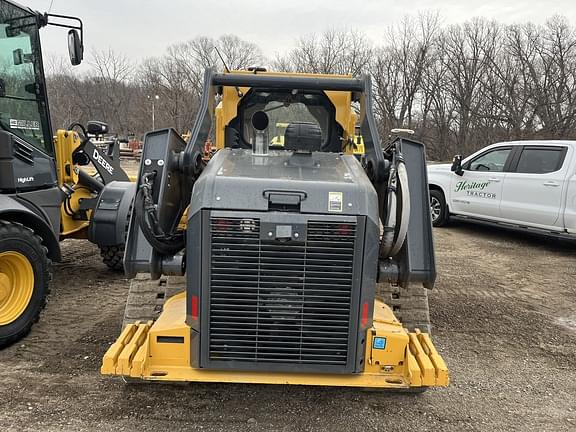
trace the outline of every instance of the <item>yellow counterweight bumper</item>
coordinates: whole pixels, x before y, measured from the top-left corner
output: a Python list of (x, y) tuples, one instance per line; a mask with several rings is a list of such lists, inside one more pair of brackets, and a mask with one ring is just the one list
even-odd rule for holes
[(104, 356), (101, 368), (102, 375), (115, 375), (147, 380), (170, 381), (286, 384), (401, 389), (420, 387), (445, 386), (449, 384), (448, 370), (445, 363), (436, 350), (428, 334), (417, 331), (412, 333), (403, 328), (388, 306), (377, 300), (375, 306), (373, 325), (367, 332), (364, 369), (362, 373), (348, 374), (334, 374), (207, 370), (191, 367), (190, 329), (185, 322), (185, 293), (181, 293), (167, 300), (161, 315), (156, 322), (138, 323), (128, 325)]

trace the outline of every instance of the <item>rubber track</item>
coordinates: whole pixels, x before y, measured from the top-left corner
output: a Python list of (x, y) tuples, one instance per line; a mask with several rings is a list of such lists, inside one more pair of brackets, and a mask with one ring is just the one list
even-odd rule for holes
[(162, 311), (165, 301), (176, 294), (185, 290), (186, 280), (184, 276), (163, 276), (157, 280), (150, 280), (149, 274), (138, 274), (135, 278), (131, 280), (123, 321), (122, 328), (131, 323), (138, 321), (143, 321), (156, 320)]
[(391, 307), (395, 315), (408, 330), (413, 331), (417, 328), (426, 333), (431, 333), (431, 326), (428, 299), (428, 290), (420, 285), (412, 285), (407, 288), (403, 288), (387, 284), (377, 284), (377, 297), (381, 298), (387, 305)]

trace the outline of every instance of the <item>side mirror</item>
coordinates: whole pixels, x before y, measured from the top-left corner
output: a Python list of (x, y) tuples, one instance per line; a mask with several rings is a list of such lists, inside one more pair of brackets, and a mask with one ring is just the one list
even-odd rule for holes
[(22, 49), (17, 49), (13, 51), (13, 64), (16, 66), (23, 64), (23, 54)]
[(87, 124), (87, 132), (88, 134), (97, 136), (102, 135), (108, 133), (109, 129), (109, 127), (106, 123), (98, 121), (89, 121)]
[(461, 161), (462, 163), (462, 156), (460, 155), (455, 155), (452, 162), (451, 171), (460, 176), (462, 176), (464, 172), (462, 168)]
[(78, 65), (82, 62), (83, 58), (83, 46), (82, 41), (78, 33), (75, 29), (71, 29), (68, 33), (68, 48), (70, 60), (72, 65), (74, 66)]
[(32, 55), (30, 54), (24, 54), (23, 50), (19, 48), (13, 51), (13, 64), (17, 66), (17, 65), (21, 65), (25, 63), (32, 63), (33, 59)]

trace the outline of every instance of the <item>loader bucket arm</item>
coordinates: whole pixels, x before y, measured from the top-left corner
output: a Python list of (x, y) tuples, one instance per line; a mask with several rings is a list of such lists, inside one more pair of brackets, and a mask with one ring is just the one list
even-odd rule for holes
[(398, 258), (400, 265), (400, 278), (399, 282), (401, 286), (406, 286), (410, 283), (421, 283), (427, 288), (433, 288), (436, 277), (435, 257), (433, 239), (431, 215), (429, 209), (429, 193), (426, 164), (425, 149), (423, 144), (415, 141), (400, 138), (399, 145), (404, 156), (408, 174), (411, 210), (407, 236)]
[[(399, 137), (390, 142), (385, 152), (394, 152), (401, 157), (407, 176), (406, 191), (401, 191), (401, 195), (408, 192), (409, 215), (405, 239), (397, 254), (391, 257), (381, 254), (379, 263), (378, 282), (391, 284), (406, 287), (411, 283), (421, 284), (428, 289), (432, 289), (435, 283), (436, 275), (431, 217), (429, 209), (429, 196), (426, 161), (424, 144), (408, 139)], [(381, 220), (385, 220), (386, 211), (381, 205), (386, 202), (386, 195), (390, 193), (389, 188), (386, 184), (381, 183), (378, 191), (380, 206), (380, 212)], [(397, 210), (397, 218), (401, 217), (404, 210), (399, 206)]]

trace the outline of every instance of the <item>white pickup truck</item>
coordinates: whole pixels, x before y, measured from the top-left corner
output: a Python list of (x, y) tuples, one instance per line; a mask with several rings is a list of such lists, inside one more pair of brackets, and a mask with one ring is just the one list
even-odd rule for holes
[(498, 143), (486, 147), (464, 159), (456, 155), (453, 164), (428, 165), (428, 175), (431, 213), (434, 226), (445, 225), (451, 215), (511, 226), (516, 228), (576, 238), (576, 141), (516, 141)]

